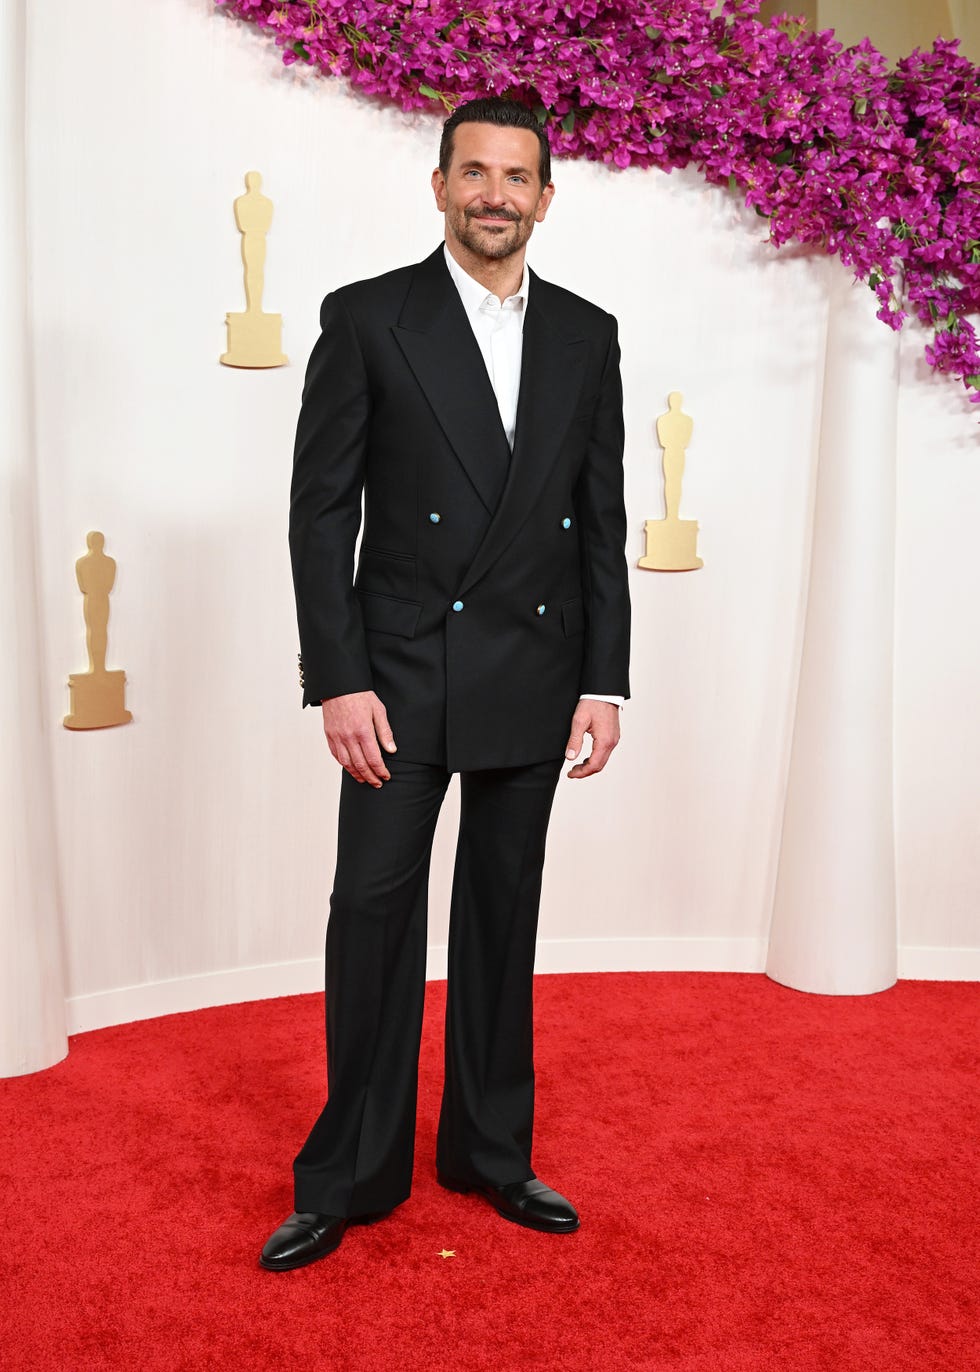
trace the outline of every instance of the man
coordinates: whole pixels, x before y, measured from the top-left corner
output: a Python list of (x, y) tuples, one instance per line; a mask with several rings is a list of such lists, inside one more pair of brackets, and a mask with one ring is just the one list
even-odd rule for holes
[[(342, 768), (337, 859), (326, 937), (327, 1102), (294, 1162), (295, 1212), (269, 1237), (259, 1262), (272, 1270), (295, 1269), (336, 1249), (350, 1224), (383, 1218), (410, 1194), (426, 955), (427, 881), (434, 828), (451, 775), (460, 772), (461, 816), (451, 898), (444, 1085), (437, 1139), (437, 1179), (451, 1190), (477, 1193), (506, 1218), (543, 1232), (568, 1233), (580, 1225), (575, 1206), (536, 1177), (531, 1165), (533, 1099), (532, 976), (546, 830), (559, 773), (591, 734), (592, 750), (566, 774), (575, 779), (600, 772), (619, 739), (619, 707), (628, 694), (629, 602), (625, 556), (622, 402), (616, 320), (589, 302), (542, 280), (525, 266), (525, 245), (553, 198), (548, 143), (531, 112), (512, 102), (492, 98), (462, 105), (446, 122), (432, 183), (446, 238), (423, 262), (337, 289), (321, 303), (321, 335), (310, 356), (296, 438), (288, 533), (298, 614), (303, 705), (321, 704), (328, 746)], [(351, 575), (363, 493), (366, 520), (355, 574)]]

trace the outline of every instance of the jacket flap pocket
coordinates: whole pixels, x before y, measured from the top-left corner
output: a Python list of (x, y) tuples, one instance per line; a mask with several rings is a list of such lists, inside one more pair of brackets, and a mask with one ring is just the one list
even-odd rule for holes
[(357, 594), (361, 604), (363, 621), (366, 628), (399, 635), (410, 638), (414, 636), (422, 607), (421, 603), (406, 600), (378, 593), (369, 592), (358, 589)]
[(561, 603), (561, 614), (563, 629), (566, 636), (570, 636), (584, 632), (584, 615), (583, 604), (581, 596)]

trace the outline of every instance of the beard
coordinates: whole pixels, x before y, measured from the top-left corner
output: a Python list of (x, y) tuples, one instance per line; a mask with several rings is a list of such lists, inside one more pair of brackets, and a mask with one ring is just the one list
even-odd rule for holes
[[(501, 212), (469, 206), (463, 209), (452, 207), (447, 211), (447, 221), (454, 236), (461, 244), (475, 254), (491, 260), (500, 260), (520, 250), (530, 238), (535, 220), (533, 212), (524, 217), (508, 212)], [(500, 228), (476, 222), (476, 217), (481, 214), (499, 219)]]

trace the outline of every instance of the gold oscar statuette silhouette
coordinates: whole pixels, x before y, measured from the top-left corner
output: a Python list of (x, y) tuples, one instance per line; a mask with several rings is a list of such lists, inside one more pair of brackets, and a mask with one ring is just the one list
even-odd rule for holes
[(71, 729), (102, 728), (130, 722), (133, 716), (125, 707), (125, 671), (107, 671), (105, 667), (109, 610), (109, 593), (115, 580), (116, 562), (104, 552), (104, 535), (99, 531), (88, 532), (86, 539), (89, 552), (78, 559), (75, 565), (77, 583), (82, 593), (89, 666), (88, 672), (69, 674), (71, 713), (63, 718), (64, 726)]
[(287, 363), (289, 358), (281, 352), (282, 315), (262, 312), (266, 239), (273, 212), (272, 200), (260, 193), (262, 178), (258, 171), (250, 171), (245, 175), (246, 193), (234, 200), (235, 221), (242, 236), (241, 247), (244, 270), (244, 284), (247, 308), (244, 312), (230, 312), (226, 314), (228, 349), (220, 358), (221, 363), (231, 366), (251, 368), (276, 367)]
[(668, 395), (668, 412), (658, 418), (656, 427), (658, 439), (664, 451), (663, 462), (666, 514), (665, 519), (645, 520), (645, 554), (638, 561), (638, 566), (644, 569), (670, 571), (701, 569), (703, 562), (697, 555), (698, 521), (679, 519), (679, 510), (686, 449), (691, 439), (693, 420), (681, 411), (683, 395), (675, 391)]

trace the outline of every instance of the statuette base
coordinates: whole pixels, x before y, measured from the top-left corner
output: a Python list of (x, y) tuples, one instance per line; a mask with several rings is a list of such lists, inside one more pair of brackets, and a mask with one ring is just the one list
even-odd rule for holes
[(68, 680), (71, 702), (71, 713), (63, 718), (64, 727), (77, 730), (109, 727), (132, 722), (132, 714), (125, 706), (125, 672), (121, 670), (70, 674)]
[(638, 566), (645, 569), (667, 571), (697, 570), (703, 566), (703, 561), (697, 554), (698, 521), (694, 520), (679, 520), (662, 519), (645, 521), (646, 549), (644, 556), (638, 559)]
[(223, 365), (251, 368), (275, 367), (287, 364), (289, 359), (281, 350), (282, 315), (278, 314), (256, 312), (227, 312), (226, 317), (228, 341), (228, 351), (220, 356), (220, 361)]

